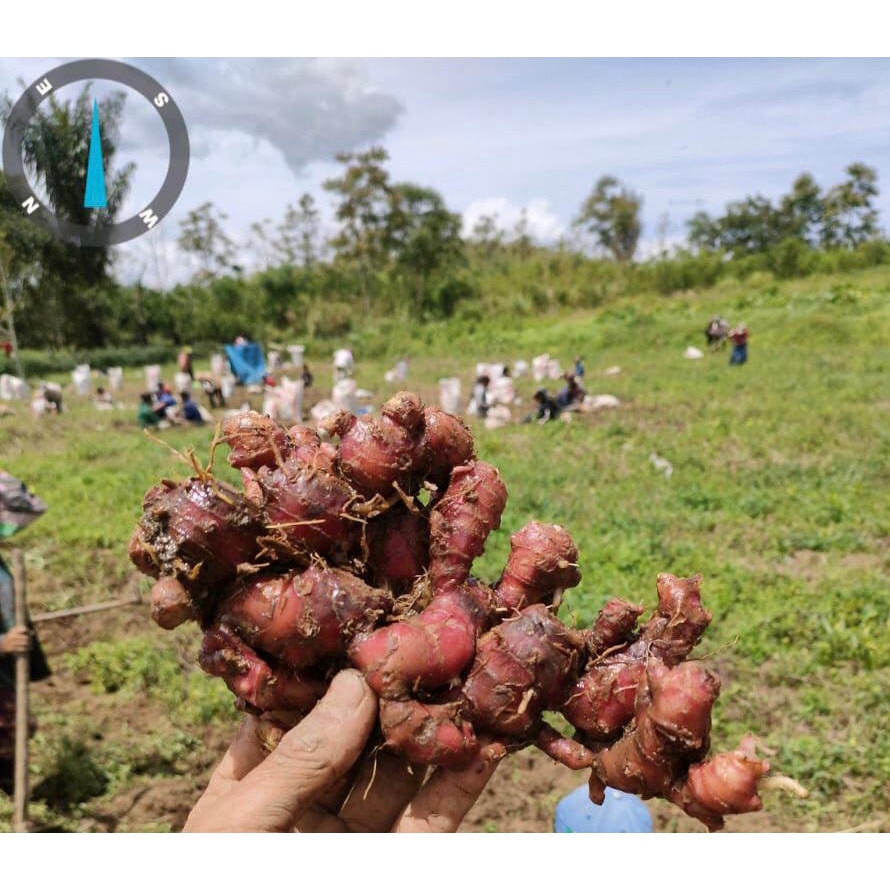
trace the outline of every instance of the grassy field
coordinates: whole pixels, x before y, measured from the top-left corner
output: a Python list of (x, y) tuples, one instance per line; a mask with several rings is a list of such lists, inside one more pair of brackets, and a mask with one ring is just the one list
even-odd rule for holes
[[(890, 582), (890, 270), (781, 283), (724, 283), (713, 291), (667, 298), (634, 298), (593, 312), (543, 317), (535, 322), (480, 324), (471, 332), (431, 326), (412, 344), (393, 342), (390, 359), (407, 352), (411, 360), (410, 386), (432, 400), (438, 378), (457, 374), (468, 390), (476, 360), (509, 361), (547, 351), (568, 363), (576, 352), (586, 356), (588, 392), (616, 394), (620, 408), (545, 426), (523, 425), (476, 433), (480, 456), (498, 465), (511, 493), (503, 524), (476, 567), (483, 577), (495, 577), (507, 554), (509, 531), (532, 518), (564, 523), (581, 550), (584, 581), (565, 598), (564, 614), (588, 622), (605, 599), (616, 594), (654, 605), (657, 572), (702, 573), (704, 597), (715, 618), (701, 648), (724, 678), (713, 733), (715, 747), (733, 746), (745, 730), (753, 731), (770, 751), (774, 771), (792, 775), (812, 791), (807, 801), (769, 795), (769, 830), (887, 830), (890, 807)], [(145, 606), (43, 625), (56, 677), (33, 690), (40, 730), (33, 743), (34, 819), (56, 830), (166, 830), (181, 823), (171, 813), (192, 801), (235, 721), (224, 688), (194, 671), (195, 629), (164, 634), (150, 624)], [(27, 553), (32, 612), (106, 599), (148, 585), (133, 577), (125, 551), (143, 491), (160, 476), (188, 472), (166, 449), (140, 435), (132, 422), (142, 371), (126, 375), (125, 410), (104, 413), (68, 394), (68, 414), (34, 421), (24, 406), (0, 420), (0, 465), (24, 479), (51, 504), (50, 512), (16, 541)], [(703, 344), (702, 330), (713, 311), (747, 323), (751, 331), (749, 364), (729, 368), (727, 352), (686, 361), (684, 347)], [(384, 399), (383, 372), (391, 360), (364, 361), (358, 352), (358, 382)], [(177, 449), (193, 444), (204, 455), (213, 430), (169, 430), (162, 437)], [(502, 770), (500, 794), (523, 793), (522, 776)], [(330, 350), (309, 353), (321, 384)], [(659, 827), (684, 831), (689, 825), (667, 813)], [(652, 465), (653, 453), (674, 465), (669, 479)], [(509, 826), (493, 817), (475, 827), (499, 831)], [(0, 827), (8, 824), (10, 804), (0, 796)], [(622, 367), (618, 377), (601, 376), (613, 364)], [(533, 384), (521, 379), (520, 390), (527, 400)]]

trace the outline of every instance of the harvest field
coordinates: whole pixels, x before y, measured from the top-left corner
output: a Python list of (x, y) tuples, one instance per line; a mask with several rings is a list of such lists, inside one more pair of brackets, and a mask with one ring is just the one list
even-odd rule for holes
[[(497, 575), (507, 556), (509, 532), (532, 518), (565, 524), (581, 550), (582, 584), (566, 595), (561, 617), (589, 622), (609, 595), (654, 605), (656, 573), (703, 574), (703, 599), (715, 617), (699, 649), (724, 680), (712, 730), (714, 750), (732, 748), (746, 730), (760, 738), (776, 773), (791, 775), (811, 791), (806, 801), (768, 792), (765, 812), (729, 818), (728, 831), (890, 830), (890, 627), (890, 269), (885, 266), (854, 274), (812, 277), (789, 283), (726, 281), (709, 292), (627, 298), (596, 310), (477, 324), (471, 331), (443, 323), (417, 329), (410, 347), (364, 330), (354, 344), (358, 383), (386, 399), (383, 371), (405, 352), (411, 360), (408, 387), (434, 402), (439, 377), (459, 375), (468, 393), (475, 361), (510, 361), (547, 351), (567, 364), (577, 352), (586, 358), (588, 393), (613, 393), (621, 407), (544, 426), (518, 424), (494, 432), (474, 427), (480, 457), (498, 466), (511, 494), (502, 524), (475, 569), (486, 579)], [(32, 742), (32, 815), (37, 828), (62, 831), (165, 831), (179, 828), (238, 721), (223, 683), (203, 676), (194, 664), (199, 635), (192, 624), (167, 633), (153, 626), (145, 604), (42, 624), (39, 629), (55, 675), (31, 690), (40, 729)], [(26, 551), (32, 613), (122, 597), (150, 586), (129, 564), (125, 549), (145, 490), (161, 476), (188, 473), (168, 450), (140, 434), (133, 421), (143, 370), (131, 367), (125, 374), (124, 410), (102, 413), (67, 390), (65, 415), (35, 420), (23, 404), (0, 420), (0, 465), (23, 479), (51, 504), (48, 514), (14, 541)], [(551, 830), (555, 801), (584, 780), (533, 751), (504, 762), (463, 829), (477, 831)], [(751, 333), (749, 364), (730, 368), (727, 351), (684, 360), (686, 345), (703, 346), (705, 322), (716, 312), (747, 323)], [(306, 343), (317, 384), (309, 397), (325, 398), (332, 343)], [(213, 429), (161, 432), (168, 444), (206, 456)], [(704, 830), (667, 803), (650, 805), (659, 831)], [(8, 829), (12, 802), (0, 795), (0, 828)], [(526, 377), (517, 382), (527, 410), (534, 384)], [(652, 453), (674, 465), (670, 478), (652, 464)], [(603, 377), (604, 368), (618, 365), (620, 375)]]

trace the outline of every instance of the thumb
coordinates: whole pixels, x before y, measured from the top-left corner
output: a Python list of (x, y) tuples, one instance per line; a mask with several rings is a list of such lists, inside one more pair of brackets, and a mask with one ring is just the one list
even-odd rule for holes
[(345, 669), (335, 677), (324, 697), (299, 725), (285, 735), (275, 750), (240, 782), (237, 789), (240, 831), (285, 831), (290, 829), (310, 806), (345, 775), (358, 758), (375, 723), (377, 712), (376, 698), (360, 672)]

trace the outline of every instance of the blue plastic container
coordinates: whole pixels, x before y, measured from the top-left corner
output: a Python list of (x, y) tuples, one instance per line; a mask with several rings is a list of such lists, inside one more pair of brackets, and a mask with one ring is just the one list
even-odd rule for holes
[(636, 796), (611, 788), (606, 787), (604, 804), (598, 806), (589, 800), (588, 785), (584, 785), (569, 794), (558, 803), (555, 811), (554, 830), (558, 833), (651, 833), (653, 829), (652, 818), (645, 804)]

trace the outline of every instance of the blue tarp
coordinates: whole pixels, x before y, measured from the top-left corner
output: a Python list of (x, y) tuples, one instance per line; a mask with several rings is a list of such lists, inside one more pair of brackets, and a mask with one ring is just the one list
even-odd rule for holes
[(243, 345), (225, 345), (225, 350), (232, 372), (241, 384), (246, 385), (261, 384), (266, 374), (265, 361), (261, 347), (256, 343), (248, 343)]

